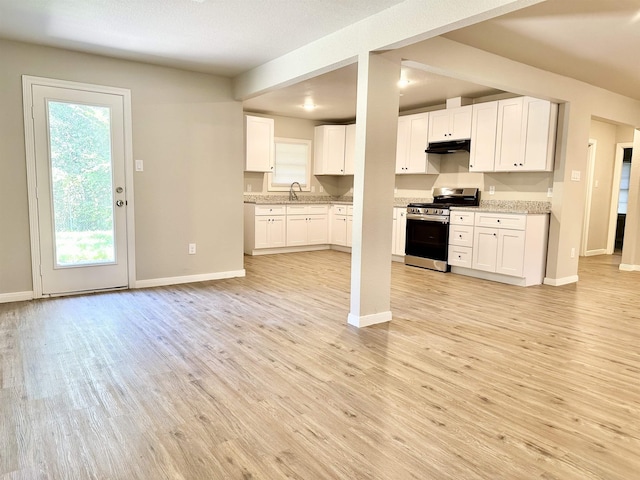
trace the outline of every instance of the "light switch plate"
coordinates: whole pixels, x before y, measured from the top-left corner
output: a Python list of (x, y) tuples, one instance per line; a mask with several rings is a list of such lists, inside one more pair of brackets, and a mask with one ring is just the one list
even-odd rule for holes
[(135, 169), (137, 172), (141, 172), (144, 170), (143, 161), (143, 160), (138, 159), (136, 160), (135, 161)]
[(494, 187), (493, 185), (489, 187), (489, 193), (490, 195), (494, 195), (495, 193), (495, 185)]
[(576, 170), (572, 170), (571, 175), (571, 180), (574, 181), (580, 181), (581, 176), (581, 172)]

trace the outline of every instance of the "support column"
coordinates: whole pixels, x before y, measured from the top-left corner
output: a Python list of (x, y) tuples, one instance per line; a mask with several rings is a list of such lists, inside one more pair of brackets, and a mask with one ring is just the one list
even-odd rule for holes
[[(578, 282), (578, 264), (584, 214), (584, 200), (586, 193), (586, 175), (588, 160), (588, 145), (590, 132), (591, 116), (584, 103), (574, 102), (570, 104), (561, 104), (558, 121), (558, 139), (553, 189), (552, 208), (550, 223), (546, 272), (544, 283), (548, 285), (557, 286)], [(571, 179), (573, 171), (580, 172), (580, 181), (575, 181)]]
[(628, 200), (621, 263), (619, 269), (625, 271), (640, 271), (640, 130), (636, 129), (634, 132), (633, 151), (632, 153)]
[(348, 320), (349, 324), (359, 327), (390, 321), (392, 317), (390, 306), (392, 227), (392, 220), (394, 199), (397, 122), (399, 110), (399, 95), (397, 83), (400, 77), (400, 60), (386, 55), (367, 52), (358, 56), (357, 106), (354, 187), (353, 199), (354, 209), (352, 234), (351, 289), (351, 306)]

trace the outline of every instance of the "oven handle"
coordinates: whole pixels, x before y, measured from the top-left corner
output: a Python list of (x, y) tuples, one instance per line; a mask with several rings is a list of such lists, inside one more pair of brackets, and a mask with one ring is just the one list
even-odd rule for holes
[(421, 221), (438, 223), (447, 224), (449, 223), (449, 216), (427, 216), (416, 214), (407, 214), (406, 217), (407, 220), (414, 220)]

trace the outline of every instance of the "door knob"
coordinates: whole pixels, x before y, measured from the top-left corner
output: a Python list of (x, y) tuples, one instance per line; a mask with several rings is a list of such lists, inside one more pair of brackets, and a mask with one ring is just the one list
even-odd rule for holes
[(116, 202), (116, 206), (121, 207), (126, 203), (122, 200), (117, 200)]

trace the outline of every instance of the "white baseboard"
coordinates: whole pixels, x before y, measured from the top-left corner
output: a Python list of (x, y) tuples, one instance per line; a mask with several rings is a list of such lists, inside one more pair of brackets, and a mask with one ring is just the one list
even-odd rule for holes
[(248, 251), (245, 251), (245, 254), (252, 256), (266, 255), (273, 254), (290, 253), (294, 253), (312, 251), (327, 250), (331, 248), (330, 245), (322, 244), (320, 245), (309, 245), (286, 247), (272, 248), (256, 249)]
[(146, 288), (191, 283), (239, 277), (244, 277), (246, 274), (245, 268), (241, 270), (194, 275), (187, 276), (160, 278), (136, 281), (135, 288)]
[(543, 284), (547, 285), (554, 286), (560, 286), (578, 282), (578, 275), (574, 275), (572, 276), (556, 279), (545, 277)]
[(605, 249), (597, 249), (595, 250), (590, 250), (585, 252), (585, 256), (592, 256), (603, 255), (607, 254), (607, 250)]
[(23, 292), (16, 292), (0, 294), (0, 303), (5, 303), (25, 301), (31, 300), (35, 297), (33, 291), (25, 291)]
[(619, 270), (624, 271), (630, 272), (633, 271), (640, 271), (640, 265), (626, 264), (620, 264), (619, 269)]
[(391, 311), (387, 311), (374, 314), (360, 316), (349, 313), (348, 318), (348, 323), (359, 328), (381, 323), (384, 323), (392, 320), (392, 316)]

